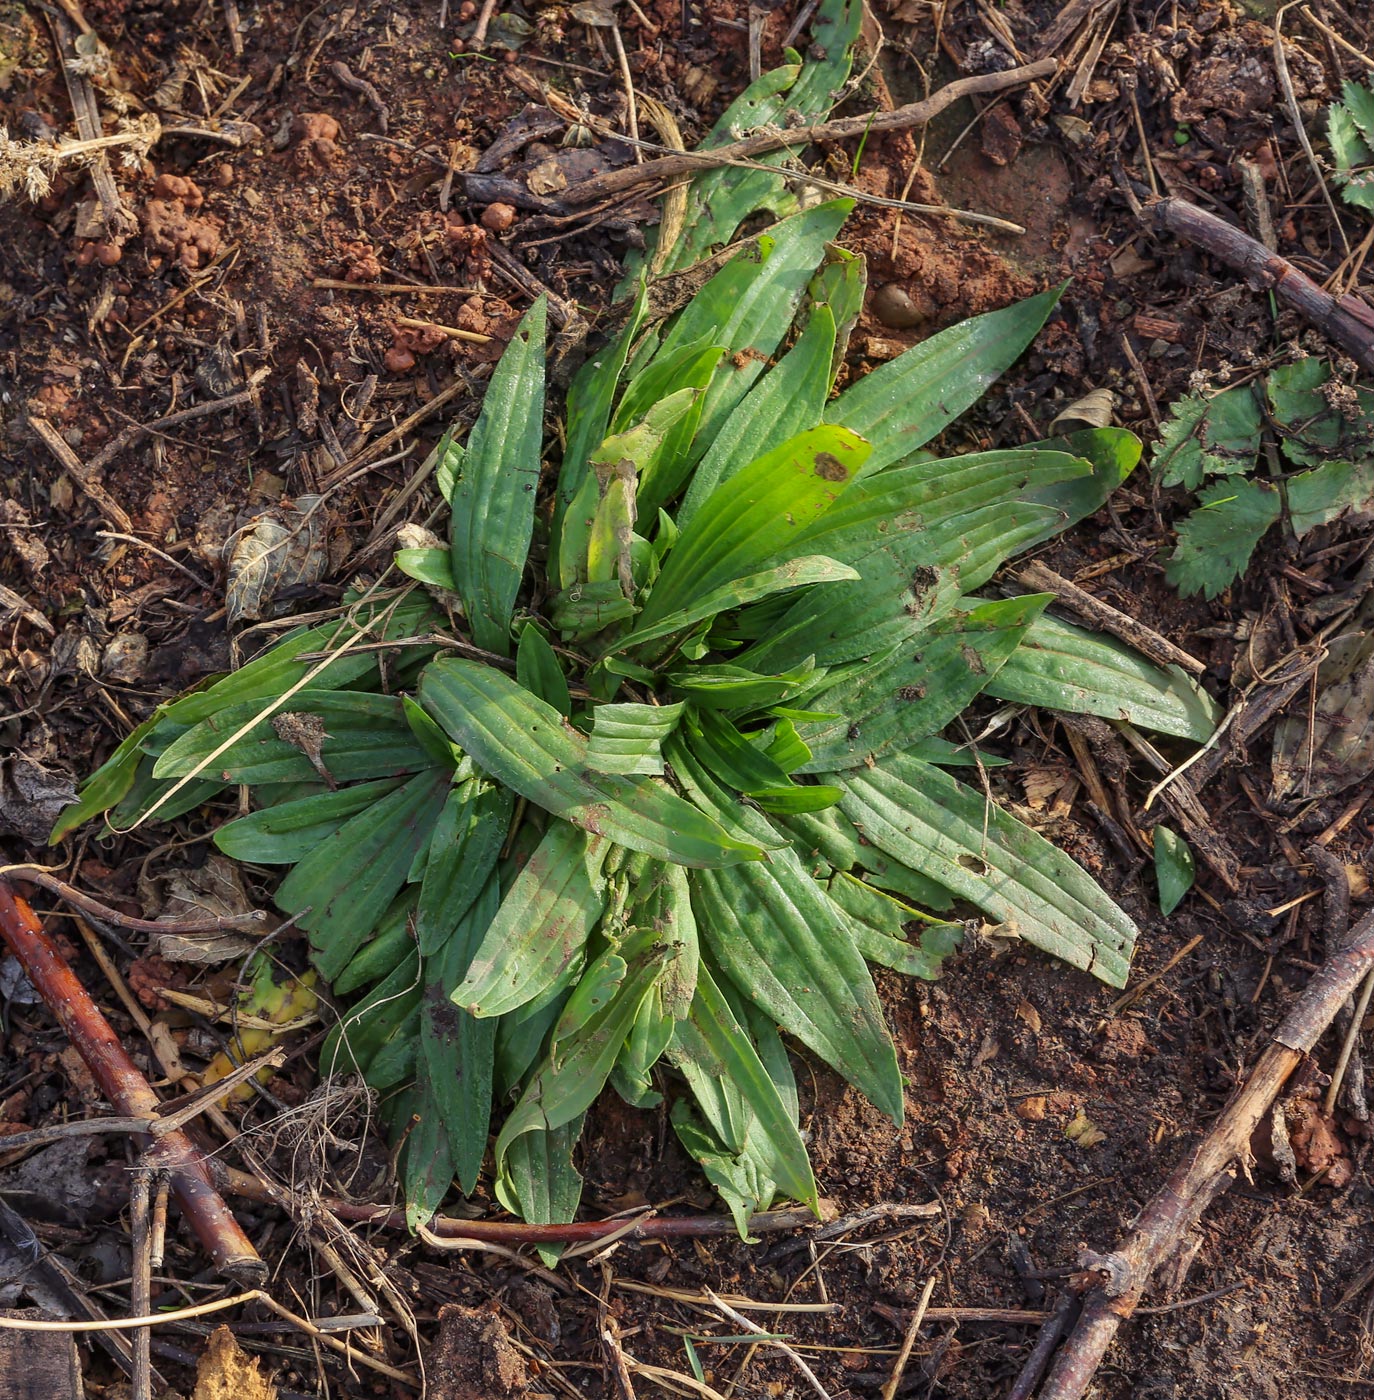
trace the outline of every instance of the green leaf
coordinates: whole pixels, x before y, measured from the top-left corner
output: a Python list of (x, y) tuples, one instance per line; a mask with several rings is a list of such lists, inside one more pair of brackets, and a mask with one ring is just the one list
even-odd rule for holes
[(687, 525), (666, 560), (638, 623), (643, 630), (690, 606), (698, 596), (720, 586), (788, 560), (800, 552), (795, 546), (806, 526), (826, 512), (843, 493), (867, 455), (867, 444), (843, 428), (820, 427), (801, 434), (761, 457), (716, 490)]
[(754, 798), (756, 804), (765, 810), (787, 812), (816, 811), (833, 805), (840, 799), (838, 789), (817, 785), (797, 785), (791, 778), (787, 770), (720, 713), (704, 709), (696, 713), (687, 728), (687, 745), (703, 766), (720, 782)]
[[(614, 396), (631, 347), (643, 321), (647, 303), (646, 285), (641, 277), (623, 326), (612, 342), (586, 360), (572, 380), (566, 400), (566, 441), (554, 499), (554, 515), (550, 536), (549, 578), (562, 580), (565, 588), (576, 574), (567, 575), (562, 558), (565, 551), (564, 538), (570, 527), (565, 523), (568, 510), (581, 491), (588, 474), (590, 453), (607, 435)], [(581, 545), (572, 544), (572, 552), (580, 557)], [(585, 527), (585, 522), (572, 527), (579, 534)]]
[[(444, 1125), (438, 1101), (441, 1084), (422, 1075), (417, 1084), (417, 1101), (406, 1141), (403, 1187), (405, 1196), (407, 1227), (412, 1231), (430, 1222), (453, 1183), (455, 1166), (450, 1138)], [(485, 1144), (485, 1121), (481, 1141)]]
[(94, 816), (106, 811), (124, 798), (134, 784), (140, 762), (144, 756), (142, 742), (162, 720), (161, 709), (130, 733), (100, 768), (81, 783), (77, 800), (63, 808), (49, 836), (49, 844), (57, 844), (70, 832)]
[(579, 1118), (594, 1101), (608, 1077), (628, 1033), (661, 968), (662, 950), (653, 946), (654, 935), (641, 936), (633, 952), (626, 944), (627, 971), (618, 989), (605, 1005), (587, 1018), (566, 1039), (552, 1043), (549, 1054), (533, 1074), (498, 1135), (493, 1153), (499, 1170), (510, 1144), (526, 1132), (553, 1130)]
[(393, 556), (393, 561), (398, 569), (409, 577), (427, 585), (451, 592), (456, 590), (450, 550), (437, 548), (409, 548), (396, 551)]
[(485, 1151), (492, 1106), (492, 1082), (496, 1029), (495, 1021), (478, 1019), (454, 1004), (450, 995), (463, 978), (500, 904), (499, 884), (493, 875), (435, 956), (425, 962), (420, 1035), (420, 1061), (424, 1069), (422, 1081), (444, 1124), (451, 1158), (450, 1176), (456, 1174), (465, 1195), (473, 1193)]
[(609, 843), (565, 822), (555, 821), (511, 886), (489, 924), (461, 983), (451, 990), (454, 1002), (475, 1016), (498, 1017), (535, 999), (580, 960), (588, 938), (606, 907), (606, 884), (601, 870)]
[(796, 1112), (784, 1100), (753, 1043), (709, 972), (703, 968), (688, 1017), (677, 1025), (668, 1053), (669, 1059), (686, 1078), (722, 1146), (735, 1157), (749, 1155), (764, 1179), (782, 1189), (787, 1195), (818, 1210), (818, 1194), (807, 1153), (796, 1124)]
[[(362, 1074), (374, 1088), (388, 1087), (404, 1074), (407, 1059), (413, 1065), (417, 1044), (421, 991), (419, 958), (414, 949), (356, 1005), (346, 1012), (329, 1032), (321, 1046), (320, 1072), (327, 1077), (352, 1073)], [(374, 1079), (371, 1068), (385, 1055)]]
[(731, 413), (753, 385), (786, 337), (797, 309), (828, 243), (837, 235), (854, 204), (849, 200), (836, 200), (816, 206), (774, 225), (703, 286), (678, 316), (656, 353), (662, 358), (696, 341), (727, 346), (731, 355), (713, 379), (707, 394), (696, 437), (686, 464), (689, 469), (699, 461)]
[[(523, 1134), (510, 1144), (505, 1158), (492, 1183), (498, 1201), (508, 1211), (531, 1224), (565, 1223), (574, 1219), (581, 1198), (582, 1178), (573, 1165), (572, 1154), (582, 1130), (583, 1119), (579, 1118), (552, 1131), (532, 1130)], [(538, 1246), (538, 1252), (547, 1267), (555, 1266), (562, 1251), (562, 1246)]]
[[(900, 1123), (904, 1107), (894, 1051), (866, 965), (851, 943), (844, 920), (790, 847), (770, 853), (768, 863), (691, 874), (692, 904), (700, 936), (722, 970), (740, 991), (867, 1095), (883, 1111)], [(771, 830), (767, 818), (736, 804), (682, 745), (675, 742), (671, 760), (677, 773), (698, 800), (718, 811), (734, 809), (735, 827), (751, 836)]]
[(1289, 519), (1295, 535), (1300, 539), (1316, 527), (1330, 522), (1349, 510), (1365, 514), (1374, 499), (1374, 459), (1367, 458), (1358, 462), (1329, 461), (1310, 471), (1297, 474), (1287, 480), (1286, 487)]
[(1328, 134), (1337, 183), (1342, 186), (1342, 197), (1350, 204), (1374, 213), (1374, 182), (1367, 167), (1374, 165), (1374, 92), (1347, 79), (1342, 88), (1342, 102), (1331, 104), (1327, 112)]
[(443, 807), (449, 783), (449, 774), (431, 769), (421, 773), (344, 824), (296, 864), (274, 895), (279, 908), (297, 916), (296, 925), (309, 933), (317, 967), (327, 980), (342, 970), (363, 943), (406, 880), (418, 852), (429, 843), (435, 821)]
[(566, 717), (571, 715), (571, 698), (566, 678), (556, 653), (539, 628), (533, 622), (527, 622), (523, 627), (517, 648), (516, 675), (519, 684)]
[(1164, 825), (1157, 825), (1153, 831), (1154, 863), (1159, 892), (1160, 912), (1167, 917), (1174, 910), (1195, 881), (1195, 864), (1191, 850), (1185, 840)]
[[(186, 731), (155, 761), (154, 777), (178, 779), (199, 771), (220, 782), (258, 784), (315, 780), (319, 773), (303, 747), (279, 736), (275, 721), (291, 715), (303, 716), (311, 728), (317, 720), (324, 732), (318, 760), (337, 783), (417, 772), (431, 766), (434, 761), (406, 726), (401, 698), (363, 692), (302, 690), (287, 701), (255, 700), (230, 706)], [(215, 752), (241, 728), (246, 732), (222, 752)]]
[(434, 827), (422, 880), (417, 917), (418, 940), (421, 953), (426, 956), (439, 952), (482, 892), (495, 866), (509, 830), (515, 797), (509, 789), (473, 777), (450, 791)]
[(1181, 485), (1195, 491), (1207, 477), (1248, 472), (1255, 467), (1263, 425), (1258, 399), (1251, 386), (1243, 385), (1208, 397), (1192, 395), (1172, 405), (1170, 419), (1161, 425), (1161, 436), (1152, 461), (1152, 473), (1164, 486)]
[(588, 765), (602, 773), (612, 774), (662, 776), (664, 769), (660, 743), (676, 728), (683, 711), (684, 703), (667, 705), (653, 705), (630, 703), (597, 705), (593, 711), (593, 730), (588, 742), (587, 759)]
[(666, 679), (674, 690), (687, 696), (699, 708), (744, 712), (780, 703), (813, 686), (824, 674), (808, 663), (781, 675), (763, 675), (747, 668), (723, 664), (684, 667), (669, 673)]
[(1045, 322), (1064, 290), (1065, 284), (1001, 310), (965, 320), (930, 337), (902, 355), (863, 376), (826, 406), (826, 422), (844, 424), (869, 442), (873, 449), (861, 472), (867, 477), (909, 455), (937, 436), (985, 393), (989, 386), (1018, 358)]
[(1327, 398), (1332, 375), (1328, 362), (1312, 356), (1276, 367), (1267, 377), (1266, 388), (1272, 418), (1280, 428), (1279, 441), (1285, 456), (1295, 464), (1313, 466), (1328, 463), (1334, 458), (1367, 458), (1374, 444), (1374, 392), (1359, 386), (1345, 386), (1350, 396), (1349, 417)]
[(1050, 600), (1050, 595), (973, 603), (969, 611), (950, 613), (903, 648), (806, 697), (806, 704), (838, 714), (838, 719), (800, 724), (798, 732), (813, 754), (801, 772), (822, 772), (852, 766), (869, 756), (877, 757), (895, 745), (903, 748), (944, 728), (997, 676)]
[(675, 519), (679, 527), (686, 525), (714, 491), (748, 465), (821, 421), (827, 390), (827, 375), (836, 340), (835, 320), (828, 307), (815, 307), (802, 334), (775, 367), (767, 371), (720, 427), (694, 474)]
[(455, 480), (451, 506), (452, 576), (476, 645), (505, 656), (510, 653), (510, 623), (532, 536), (543, 426), (546, 299), (541, 295), (521, 322), (487, 385), (481, 412), (471, 432)]
[(1214, 598), (1242, 575), (1259, 540), (1280, 517), (1281, 501), (1278, 492), (1265, 480), (1228, 480), (1217, 481), (1199, 492), (1200, 504), (1177, 529), (1177, 545), (1166, 561), (1165, 578), (1186, 597), (1201, 592), (1208, 599)]
[(847, 793), (840, 806), (870, 844), (900, 863), (937, 881), (1001, 921), (1009, 932), (1118, 988), (1124, 984), (1137, 929), (1080, 865), (978, 793), (934, 767), (903, 755), (890, 755), (872, 770), (856, 769), (831, 779)]
[(308, 855), (319, 842), (333, 834), (350, 818), (365, 810), (399, 786), (401, 779), (391, 778), (356, 785), (339, 790), (273, 806), (225, 824), (214, 833), (214, 842), (220, 851), (236, 860), (261, 864), (293, 864)]
[(402, 891), (392, 903), (378, 922), (372, 936), (357, 951), (338, 975), (331, 980), (331, 988), (336, 996), (344, 996), (383, 980), (409, 959), (417, 947), (413, 924), (419, 890), (413, 886)]
[(986, 687), (987, 693), (1016, 703), (1040, 705), (1073, 713), (1088, 713), (1203, 743), (1211, 737), (1221, 717), (1218, 706), (1179, 666), (1159, 667), (1112, 638), (1095, 634), (1045, 615), (1032, 623), (1021, 647), (1014, 652)]
[(858, 577), (856, 570), (825, 556), (805, 555), (764, 571), (732, 580), (698, 595), (681, 610), (667, 614), (651, 625), (639, 626), (611, 644), (616, 652), (651, 647), (656, 642), (704, 622), (710, 622), (724, 612), (777, 594), (812, 585), (852, 580)]
[(587, 741), (549, 706), (491, 667), (465, 660), (445, 658), (430, 664), (421, 686), (421, 702), (481, 767), (525, 798), (573, 824), (633, 849), (690, 866), (760, 860), (763, 852), (757, 845), (734, 841), (709, 818), (663, 786), (647, 779), (637, 782), (588, 770)]
[[(848, 915), (851, 933), (858, 949), (867, 960), (911, 976), (933, 981), (940, 976), (943, 961), (957, 951), (962, 940), (962, 929), (959, 924), (927, 921), (919, 913), (890, 895), (842, 871), (828, 882), (827, 891), (832, 901)], [(908, 940), (908, 933), (920, 933), (915, 943)]]

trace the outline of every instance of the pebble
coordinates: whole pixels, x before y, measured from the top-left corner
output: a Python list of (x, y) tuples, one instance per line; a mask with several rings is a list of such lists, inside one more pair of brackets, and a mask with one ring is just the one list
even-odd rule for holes
[(491, 232), (502, 232), (510, 228), (516, 219), (516, 211), (511, 205), (503, 203), (494, 203), (486, 207), (481, 217), (482, 226)]
[(394, 346), (385, 352), (383, 359), (385, 369), (391, 373), (401, 373), (414, 369), (416, 362), (416, 357), (411, 351), (403, 347)]
[(918, 308), (904, 288), (895, 283), (889, 283), (878, 289), (873, 298), (873, 312), (882, 323), (893, 328), (912, 328), (922, 323), (926, 318), (925, 314)]

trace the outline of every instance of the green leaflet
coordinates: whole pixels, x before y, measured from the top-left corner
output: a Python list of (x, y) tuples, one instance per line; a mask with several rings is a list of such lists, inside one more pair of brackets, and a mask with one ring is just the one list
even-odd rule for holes
[(1152, 832), (1155, 871), (1158, 885), (1160, 910), (1166, 917), (1173, 912), (1195, 880), (1195, 864), (1191, 850), (1184, 839), (1165, 826), (1157, 825)]
[(410, 885), (393, 901), (376, 925), (373, 935), (358, 950), (343, 969), (331, 981), (331, 989), (336, 996), (344, 996), (380, 981), (393, 973), (415, 949), (414, 914), (419, 894), (418, 888)]
[[(452, 1145), (444, 1123), (438, 1100), (441, 1085), (422, 1075), (417, 1082), (412, 1119), (405, 1142), (405, 1163), (403, 1175), (407, 1228), (413, 1232), (432, 1219), (453, 1183), (455, 1167)], [(480, 1142), (485, 1147), (485, 1121)]]
[[(925, 916), (886, 893), (846, 873), (838, 873), (828, 882), (827, 891), (832, 901), (848, 916), (850, 929), (857, 947), (867, 960), (911, 976), (933, 981), (940, 976), (943, 961), (957, 951), (962, 939), (962, 927), (954, 923), (930, 923)], [(919, 923), (926, 926), (919, 928), (919, 939), (914, 943), (907, 939), (908, 926)]]
[(553, 710), (500, 672), (476, 662), (446, 657), (428, 667), (421, 688), (422, 703), (481, 767), (528, 800), (578, 826), (630, 848), (690, 866), (760, 860), (763, 854), (761, 847), (729, 838), (710, 818), (652, 779), (638, 782), (589, 770), (586, 740)]
[(1020, 938), (1118, 987), (1125, 984), (1136, 926), (1079, 864), (975, 791), (920, 760), (892, 754), (872, 770), (857, 769), (831, 778), (846, 791), (840, 807), (873, 846), (897, 861), (932, 878), (1002, 922)]
[(726, 346), (731, 353), (711, 382), (686, 469), (694, 467), (731, 413), (757, 379), (785, 337), (815, 269), (853, 207), (851, 200), (834, 200), (807, 210), (773, 226), (710, 280), (685, 307), (664, 338), (656, 354), (662, 357), (698, 340)]
[(677, 525), (684, 528), (716, 488), (743, 468), (821, 421), (827, 389), (826, 372), (836, 345), (835, 319), (828, 306), (814, 306), (805, 330), (776, 366), (768, 371), (748, 393), (722, 425), (693, 475), (686, 495), (676, 514)]
[(588, 938), (606, 906), (606, 890), (601, 868), (609, 843), (565, 822), (553, 821), (537, 849), (512, 884), (491, 921), (461, 983), (451, 990), (454, 1003), (476, 1016), (496, 1017), (530, 1002), (559, 980), (560, 976), (579, 959)]
[(872, 444), (873, 452), (862, 468), (864, 476), (876, 473), (928, 443), (985, 393), (988, 387), (1018, 358), (1045, 322), (1065, 288), (1061, 285), (1010, 307), (966, 320), (938, 333), (861, 378), (827, 406), (826, 421), (845, 424)]
[(450, 791), (433, 830), (423, 874), (416, 920), (420, 952), (427, 957), (444, 946), (483, 890), (494, 868), (510, 827), (515, 798), (509, 789), (473, 777)]
[(571, 715), (571, 698), (566, 678), (553, 648), (536, 625), (528, 621), (522, 630), (516, 657), (516, 676), (519, 684), (566, 717)]
[[(829, 900), (789, 846), (769, 854), (768, 864), (695, 872), (690, 878), (693, 910), (703, 944), (740, 991), (863, 1092), (896, 1122), (902, 1121), (903, 1103), (894, 1050), (866, 964), (852, 945), (842, 914)], [(769, 830), (767, 819), (735, 803), (682, 746), (675, 743), (670, 757), (675, 769), (698, 801), (722, 813), (734, 807), (734, 827), (751, 835)]]
[(612, 654), (651, 647), (650, 656), (660, 651), (653, 644), (698, 624), (711, 621), (725, 611), (801, 587), (817, 584), (847, 581), (859, 577), (854, 569), (826, 557), (806, 555), (766, 570), (730, 581), (699, 595), (683, 609), (667, 614), (650, 626), (639, 627), (612, 643)]
[(664, 769), (660, 743), (676, 728), (685, 706), (680, 702), (668, 705), (651, 705), (634, 703), (604, 704), (597, 706), (593, 713), (593, 730), (588, 742), (586, 761), (590, 767), (607, 774), (662, 776)]
[(1023, 644), (988, 683), (986, 691), (1002, 699), (1126, 721), (1151, 730), (1202, 742), (1209, 740), (1221, 716), (1217, 706), (1197, 684), (1178, 667), (1161, 668), (1110, 637), (1090, 633), (1046, 615), (1032, 622)]
[(687, 745), (699, 761), (719, 782), (748, 795), (765, 811), (790, 812), (816, 811), (836, 804), (841, 796), (838, 789), (815, 784), (801, 785), (794, 782), (785, 768), (763, 748), (755, 744), (726, 717), (712, 710), (701, 710), (694, 715), (687, 728)]
[(222, 825), (214, 834), (214, 842), (220, 851), (236, 860), (264, 864), (292, 864), (304, 858), (318, 843), (338, 830), (347, 819), (365, 810), (400, 784), (401, 779), (391, 777), (270, 807)]
[(526, 1132), (556, 1129), (581, 1117), (600, 1092), (662, 964), (662, 952), (651, 933), (626, 942), (624, 949), (627, 970), (613, 997), (583, 1021), (565, 1039), (551, 1041), (548, 1057), (534, 1072), (498, 1136), (493, 1155), (499, 1172), (510, 1144)]
[[(224, 782), (250, 784), (311, 781), (320, 775), (306, 750), (310, 737), (321, 737), (319, 762), (337, 783), (386, 777), (423, 770), (434, 762), (406, 725), (401, 698), (363, 692), (302, 690), (285, 703), (255, 700), (230, 706), (181, 734), (156, 761), (153, 772), (158, 779), (178, 779), (201, 769), (208, 777)], [(294, 743), (280, 735), (292, 716), (306, 716), (301, 730), (307, 738)], [(215, 752), (245, 725), (245, 734), (221, 753)]]
[[(747, 1157), (757, 1167), (756, 1181), (780, 1187), (786, 1194), (818, 1211), (818, 1195), (807, 1153), (796, 1124), (796, 1109), (785, 1101), (756, 1048), (708, 971), (702, 969), (688, 1018), (678, 1023), (668, 1053), (670, 1061), (684, 1075), (720, 1145), (734, 1157)], [(749, 1204), (749, 1213), (768, 1204), (760, 1191)]]
[(416, 776), (344, 824), (295, 865), (275, 894), (276, 904), (287, 913), (297, 915), (296, 925), (309, 933), (316, 963), (325, 979), (333, 979), (359, 949), (404, 883), (417, 854), (430, 842), (432, 830), (445, 801), (450, 775), (432, 768)]
[(1161, 425), (1160, 440), (1152, 457), (1151, 472), (1164, 486), (1181, 485), (1195, 491), (1208, 476), (1249, 472), (1255, 467), (1263, 424), (1259, 401), (1251, 386), (1245, 385), (1208, 397), (1193, 395), (1173, 403), (1170, 418)]
[(807, 525), (822, 515), (839, 499), (868, 454), (867, 444), (842, 428), (820, 427), (801, 434), (752, 463), (712, 493), (686, 528), (669, 554), (638, 623), (645, 631), (666, 617), (689, 607), (701, 594), (794, 557), (797, 540)]
[(543, 423), (546, 301), (542, 295), (522, 320), (487, 386), (481, 410), (456, 474), (451, 503), (452, 577), (477, 646), (505, 655), (510, 654), (510, 625), (532, 535), (536, 492), (540, 476)]
[(450, 995), (462, 979), (501, 903), (499, 883), (493, 874), (439, 951), (425, 963), (420, 1033), (420, 1057), (425, 1073), (421, 1078), (446, 1130), (451, 1162), (450, 1176), (456, 1174), (463, 1192), (470, 1195), (476, 1185), (485, 1152), (492, 1105), (492, 1082), (496, 1029), (495, 1021), (478, 1019), (455, 1005)]
[(834, 720), (799, 724), (797, 732), (813, 753), (802, 772), (822, 772), (852, 766), (868, 757), (878, 757), (895, 745), (904, 748), (939, 731), (961, 713), (977, 694), (987, 688), (1032, 629), (1052, 595), (1044, 595), (980, 603), (968, 599), (973, 605), (968, 612), (954, 612), (911, 639), (906, 647), (835, 684), (805, 697), (805, 704), (840, 716)]
[(688, 696), (696, 707), (703, 709), (718, 709), (740, 713), (780, 703), (801, 693), (825, 676), (812, 665), (804, 664), (793, 671), (773, 676), (762, 675), (747, 668), (725, 664), (686, 667), (669, 673), (668, 680), (673, 689)]

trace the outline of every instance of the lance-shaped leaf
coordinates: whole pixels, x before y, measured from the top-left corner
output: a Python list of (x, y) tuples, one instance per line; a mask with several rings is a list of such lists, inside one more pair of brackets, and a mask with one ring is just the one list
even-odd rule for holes
[(392, 778), (379, 780), (272, 806), (221, 826), (214, 834), (215, 845), (225, 854), (237, 860), (263, 864), (293, 864), (308, 855), (318, 843), (333, 834), (350, 818), (367, 809), (398, 786), (402, 779)]
[(343, 969), (368, 936), (405, 882), (416, 857), (428, 844), (447, 793), (449, 774), (432, 769), (421, 773), (350, 820), (323, 841), (293, 868), (274, 895), (279, 908), (297, 916), (297, 925), (309, 933), (317, 967), (327, 979)]
[(737, 728), (730, 719), (715, 711), (701, 710), (693, 716), (687, 727), (687, 744), (702, 765), (721, 783), (749, 796), (764, 810), (794, 812), (819, 810), (834, 805), (839, 799), (839, 790), (821, 785), (798, 785), (778, 761)]
[(820, 772), (853, 766), (868, 757), (878, 757), (894, 746), (905, 747), (942, 729), (991, 683), (1031, 629), (1052, 595), (975, 603), (967, 612), (954, 612), (887, 657), (803, 699), (807, 706), (837, 714), (837, 719), (799, 724), (797, 733), (813, 752), (802, 772)]
[(546, 302), (542, 295), (522, 320), (486, 388), (482, 408), (457, 471), (451, 503), (452, 577), (476, 644), (487, 650), (509, 655), (511, 619), (529, 548), (540, 469), (543, 420)]
[(489, 924), (461, 983), (452, 989), (453, 1001), (477, 1017), (499, 1016), (534, 1000), (551, 986), (579, 957), (606, 904), (606, 888), (601, 869), (609, 843), (563, 821), (554, 822), (503, 898), (498, 912)]
[(595, 772), (588, 764), (587, 741), (553, 709), (494, 668), (462, 659), (445, 658), (428, 667), (421, 688), (422, 703), (479, 766), (528, 800), (575, 825), (637, 851), (693, 866), (761, 860), (761, 846), (731, 839), (712, 819), (652, 779), (633, 780)]
[(847, 873), (838, 873), (826, 885), (831, 900), (846, 913), (856, 945), (868, 961), (928, 980), (939, 978), (943, 960), (959, 949), (963, 934), (961, 924), (931, 921), (896, 898)]
[(898, 862), (928, 876), (998, 919), (1020, 938), (1118, 987), (1125, 983), (1137, 928), (1079, 864), (974, 790), (928, 764), (901, 754), (891, 754), (872, 770), (856, 769), (829, 779), (846, 790), (840, 807), (869, 843)]
[(593, 710), (593, 731), (588, 741), (587, 762), (593, 769), (609, 774), (661, 776), (664, 770), (661, 743), (675, 730), (685, 706), (680, 702), (668, 705), (651, 705), (634, 703), (602, 704)]
[[(572, 1154), (582, 1132), (583, 1119), (579, 1117), (553, 1131), (533, 1130), (522, 1134), (511, 1143), (493, 1182), (495, 1194), (502, 1207), (531, 1224), (565, 1223), (574, 1219), (581, 1198), (582, 1178), (573, 1163)], [(562, 1246), (538, 1246), (538, 1252), (545, 1265), (553, 1268), (561, 1254)]]
[(803, 553), (795, 547), (805, 527), (824, 514), (841, 496), (867, 454), (867, 445), (847, 429), (822, 427), (802, 433), (745, 468), (713, 492), (681, 534), (666, 561), (639, 620), (642, 630), (689, 606), (700, 594)]
[(444, 946), (483, 890), (495, 866), (509, 829), (515, 799), (510, 790), (474, 777), (451, 790), (436, 823), (428, 849), (416, 919), (420, 952), (428, 957)]
[[(405, 1165), (403, 1175), (407, 1227), (411, 1230), (428, 1223), (438, 1209), (453, 1182), (456, 1166), (453, 1150), (437, 1099), (441, 1086), (431, 1079), (421, 1075), (417, 1083), (405, 1141)], [(485, 1146), (485, 1122), (481, 1142)]]
[(1179, 666), (1160, 667), (1111, 638), (1090, 633), (1047, 615), (1032, 621), (1023, 643), (988, 682), (986, 692), (1004, 700), (1123, 720), (1148, 729), (1201, 742), (1210, 738), (1221, 716), (1215, 703)]
[(335, 996), (344, 996), (374, 984), (391, 975), (415, 950), (414, 914), (420, 890), (412, 886), (401, 892), (378, 921), (374, 933), (353, 956), (345, 967), (330, 981)]
[(864, 476), (873, 474), (903, 458), (934, 438), (987, 391), (988, 387), (1020, 356), (1044, 323), (1064, 290), (1062, 285), (1001, 310), (970, 318), (930, 337), (903, 354), (862, 377), (827, 406), (826, 420), (848, 426), (871, 443), (874, 451), (862, 468)]
[(455, 1173), (465, 1194), (474, 1190), (485, 1152), (492, 1102), (492, 1077), (496, 1029), (495, 1021), (479, 1019), (455, 1005), (450, 995), (467, 970), (500, 904), (499, 883), (493, 875), (437, 953), (425, 962), (419, 1051), (428, 1095), (437, 1108), (445, 1128)]
[[(155, 778), (179, 779), (198, 771), (222, 782), (255, 784), (310, 781), (327, 773), (336, 783), (385, 777), (422, 770), (434, 762), (406, 725), (401, 698), (370, 693), (303, 690), (283, 703), (251, 701), (233, 705), (179, 735), (153, 766)], [(242, 728), (246, 732), (221, 752), (216, 752)]]
[(606, 1081), (632, 1025), (661, 968), (663, 952), (654, 934), (640, 935), (624, 948), (627, 970), (616, 991), (603, 1006), (581, 1021), (566, 1039), (551, 1042), (549, 1054), (533, 1074), (497, 1138), (493, 1154), (499, 1172), (510, 1144), (527, 1131), (556, 1129), (580, 1117), (589, 1108)]
[(687, 1018), (678, 1023), (667, 1056), (688, 1081), (709, 1122), (723, 1145), (735, 1156), (750, 1155), (768, 1180), (796, 1199), (818, 1210), (817, 1191), (806, 1150), (796, 1124), (795, 1111), (785, 1102), (749, 1036), (709, 972), (703, 967), (698, 976), (697, 990)]
[[(700, 937), (723, 972), (742, 993), (862, 1091), (897, 1123), (902, 1120), (903, 1102), (894, 1049), (867, 966), (852, 944), (843, 914), (830, 902), (791, 847), (770, 853), (768, 864), (698, 872), (691, 875), (692, 901)], [(736, 827), (750, 834), (767, 831), (770, 825), (762, 815), (737, 805), (681, 744), (674, 742), (671, 762), (689, 788), (714, 808), (736, 810)]]

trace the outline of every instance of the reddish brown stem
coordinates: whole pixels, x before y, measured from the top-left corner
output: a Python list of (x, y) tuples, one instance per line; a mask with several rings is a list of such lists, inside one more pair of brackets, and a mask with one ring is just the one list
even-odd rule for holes
[[(129, 1117), (156, 1118), (160, 1108), (159, 1100), (78, 978), (47, 934), (26, 902), (14, 894), (7, 881), (0, 879), (0, 933), (33, 985), (91, 1071), (98, 1085), (117, 1113)], [(250, 1286), (265, 1280), (268, 1270), (214, 1186), (206, 1160), (183, 1130), (163, 1134), (145, 1154), (146, 1166), (167, 1172), (175, 1195), (194, 1232), (220, 1271), (239, 1283)]]
[(1177, 197), (1159, 201), (1145, 211), (1156, 227), (1203, 249), (1243, 274), (1251, 287), (1272, 290), (1277, 298), (1306, 318), (1368, 371), (1374, 370), (1374, 311), (1354, 296), (1333, 297), (1287, 260), (1221, 218)]
[[(723, 1215), (675, 1217), (649, 1216), (627, 1230), (625, 1217), (539, 1225), (514, 1220), (500, 1221), (436, 1216), (427, 1226), (433, 1234), (446, 1238), (463, 1238), (511, 1246), (593, 1242), (615, 1233), (618, 1239), (633, 1240), (712, 1237), (736, 1234), (734, 1219)], [(320, 1204), (340, 1219), (401, 1230), (409, 1229), (404, 1211), (325, 1197)], [(285, 1189), (248, 1173), (226, 1167), (221, 1176), (222, 1187), (230, 1193), (261, 1202), (287, 1206), (289, 1198)], [(757, 1213), (747, 1223), (751, 1234), (775, 1233), (817, 1223), (811, 1210), (796, 1208)]]
[(1133, 1313), (1155, 1270), (1174, 1253), (1182, 1239), (1216, 1195), (1232, 1182), (1236, 1163), (1247, 1152), (1252, 1135), (1290, 1076), (1374, 964), (1374, 916), (1371, 912), (1352, 931), (1348, 943), (1325, 961), (1279, 1028), (1243, 1087), (1216, 1121), (1196, 1151), (1177, 1166), (1119, 1248), (1112, 1255), (1086, 1257), (1084, 1266), (1096, 1279), (1085, 1295), (1080, 1319), (1067, 1340), (1041, 1394), (1041, 1400), (1081, 1400), (1121, 1323)]

